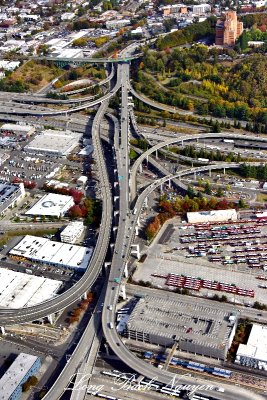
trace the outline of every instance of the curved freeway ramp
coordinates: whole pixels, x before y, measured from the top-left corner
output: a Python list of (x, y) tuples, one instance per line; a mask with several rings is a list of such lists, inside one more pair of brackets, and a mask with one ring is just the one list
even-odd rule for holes
[(94, 252), (86, 271), (82, 277), (75, 285), (65, 292), (47, 301), (34, 306), (17, 309), (0, 309), (0, 323), (2, 326), (9, 325), (16, 323), (23, 323), (32, 321), (43, 317), (61, 310), (72, 304), (85, 293), (89, 290), (97, 278), (104, 262), (110, 239), (110, 235), (112, 219), (112, 200), (109, 185), (109, 180), (104, 159), (100, 138), (100, 123), (107, 108), (109, 102), (104, 102), (99, 109), (94, 119), (92, 130), (92, 134), (95, 156), (96, 161), (101, 179), (102, 201), (102, 216), (98, 239)]
[[(143, 161), (149, 156), (153, 153), (162, 148), (172, 144), (181, 143), (188, 141), (200, 139), (217, 138), (221, 138), (238, 139), (247, 140), (267, 142), (267, 138), (258, 138), (254, 136), (237, 134), (229, 133), (208, 133), (206, 134), (201, 134), (187, 135), (168, 139), (156, 144), (141, 155), (135, 162), (132, 167), (130, 174), (130, 187), (131, 191), (132, 199), (136, 199), (136, 177), (138, 169)], [(256, 166), (262, 163), (254, 163)]]
[[(129, 367), (140, 374), (150, 379), (157, 380), (165, 384), (169, 384), (174, 378), (177, 385), (181, 384), (194, 385), (206, 385), (207, 381), (192, 378), (184, 375), (179, 377), (171, 372), (160, 370), (138, 358), (123, 344), (120, 337), (115, 329), (110, 327), (110, 322), (115, 323), (115, 311), (119, 293), (119, 285), (112, 289), (114, 285), (112, 277), (116, 275), (122, 279), (125, 262), (121, 260), (118, 266), (116, 258), (111, 269), (112, 273), (108, 285), (102, 317), (102, 328), (107, 342), (116, 355)], [(125, 227), (128, 231), (127, 254), (130, 254), (131, 245), (134, 240), (134, 229), (146, 197), (161, 185), (171, 179), (177, 178), (210, 169), (214, 170), (224, 168), (236, 168), (240, 165), (236, 163), (221, 163), (221, 164), (198, 167), (182, 171), (174, 175), (170, 175), (166, 177), (159, 179), (145, 189), (139, 197), (136, 203), (134, 214), (130, 214), (125, 223)], [(237, 387), (231, 385), (227, 385), (225, 393), (221, 394), (216, 391), (216, 398), (224, 400), (236, 400), (236, 398), (244, 400), (251, 400), (252, 393), (250, 391)], [(262, 400), (264, 398), (260, 395), (255, 393), (252, 400)], [(207, 395), (214, 395), (214, 392), (207, 391), (199, 389), (197, 392), (205, 393)], [(120, 243), (117, 243), (116, 250), (119, 253), (122, 249)], [(112, 304), (112, 310), (107, 306)]]

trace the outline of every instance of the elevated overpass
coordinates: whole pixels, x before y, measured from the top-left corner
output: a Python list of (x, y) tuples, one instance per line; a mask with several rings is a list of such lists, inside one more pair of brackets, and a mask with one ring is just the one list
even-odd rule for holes
[(131, 55), (123, 57), (122, 56), (112, 58), (112, 57), (108, 58), (108, 57), (101, 58), (100, 56), (99, 58), (93, 57), (83, 57), (71, 58), (63, 57), (65, 58), (48, 56), (32, 57), (31, 59), (39, 61), (44, 61), (53, 62), (58, 65), (58, 66), (63, 67), (67, 65), (72, 65), (79, 66), (91, 63), (122, 63), (129, 62), (132, 60), (139, 58), (142, 54), (138, 54), (134, 55)]
[[(225, 132), (226, 133), (210, 133), (202, 134), (186, 135), (178, 137), (165, 140), (153, 146), (141, 155), (134, 163), (130, 172), (130, 190), (133, 201), (136, 197), (137, 192), (136, 189), (136, 177), (138, 169), (144, 160), (145, 160), (152, 154), (158, 150), (162, 149), (162, 148), (173, 144), (177, 144), (181, 143), (182, 144), (187, 141), (212, 138), (220, 138), (249, 140), (256, 141), (267, 142), (267, 138), (259, 138), (254, 136), (229, 133)], [(258, 165), (262, 163), (254, 163)], [(209, 164), (210, 166), (213, 164)]]
[(16, 309), (0, 309), (0, 325), (4, 326), (19, 323), (23, 323), (32, 321), (49, 315), (64, 309), (72, 304), (86, 293), (95, 282), (103, 265), (111, 235), (112, 211), (112, 200), (109, 185), (109, 180), (103, 156), (103, 152), (100, 137), (100, 124), (104, 114), (108, 106), (108, 102), (104, 102), (99, 109), (95, 117), (92, 128), (92, 136), (96, 162), (101, 179), (102, 207), (102, 216), (97, 243), (87, 269), (81, 279), (73, 286), (65, 292), (53, 298), (35, 306)]

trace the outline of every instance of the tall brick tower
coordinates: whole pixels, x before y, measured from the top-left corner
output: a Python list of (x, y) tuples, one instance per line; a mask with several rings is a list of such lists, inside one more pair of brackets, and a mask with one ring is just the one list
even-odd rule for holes
[(243, 23), (238, 21), (237, 20), (237, 16), (235, 11), (227, 11), (225, 14), (225, 20), (218, 20), (216, 26), (216, 38), (215, 42), (217, 46), (218, 45), (233, 46), (234, 45), (237, 38), (242, 34), (243, 30)]

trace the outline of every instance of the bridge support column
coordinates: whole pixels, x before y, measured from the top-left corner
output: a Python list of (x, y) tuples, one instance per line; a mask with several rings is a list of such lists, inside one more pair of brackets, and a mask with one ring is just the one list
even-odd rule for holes
[(183, 141), (182, 139), (181, 144), (183, 147)]
[(110, 248), (113, 254), (114, 248), (114, 243), (110, 243)]
[[(105, 269), (106, 269), (111, 266), (111, 262), (105, 262), (104, 265)], [(114, 245), (113, 244), (113, 246), (114, 246)]]
[(109, 351), (109, 347), (107, 343), (105, 343), (104, 346), (106, 350), (106, 355), (110, 356), (108, 355), (110, 355)]
[(114, 174), (117, 174), (117, 169), (114, 169)]
[(118, 200), (119, 200), (119, 196), (114, 196), (114, 202)]
[(211, 169), (209, 169), (209, 177), (211, 177)]
[(169, 188), (171, 188), (171, 179), (169, 179), (168, 184)]
[(124, 274), (125, 278), (129, 278), (128, 264), (126, 262), (124, 269)]
[(140, 257), (140, 248), (139, 244), (135, 244), (137, 245), (132, 245), (131, 255), (132, 253), (132, 255), (136, 255), (136, 256), (139, 261)]
[(158, 150), (156, 150), (155, 153), (156, 159), (158, 159)]
[(114, 211), (114, 216), (115, 218), (118, 214), (119, 216), (119, 211)]
[(83, 296), (83, 299), (86, 300), (87, 300), (87, 292), (85, 292)]
[(142, 173), (143, 171), (142, 162), (139, 167), (139, 173)]
[(139, 217), (138, 216), (137, 222), (137, 226), (140, 227), (141, 226)]
[(223, 173), (225, 176), (226, 171), (225, 167), (224, 169), (223, 167)]
[(148, 156), (146, 156), (146, 161), (148, 167)]
[(194, 180), (198, 179), (196, 177), (196, 172), (194, 172)]
[(135, 228), (135, 236), (138, 236), (139, 232), (139, 228), (137, 225)]
[(120, 288), (120, 296), (124, 299), (122, 300), (126, 300), (126, 290), (125, 285), (121, 285)]
[(5, 327), (1, 326), (1, 333), (2, 335), (6, 335)]
[(118, 227), (117, 226), (115, 227), (113, 227), (113, 233), (115, 236), (116, 231), (117, 233)]
[(114, 182), (114, 188), (116, 188), (118, 184), (118, 182)]
[(148, 207), (148, 198), (146, 197), (144, 203), (144, 205), (147, 209)]
[(47, 315), (49, 316), (47, 317), (50, 324), (53, 324), (54, 322), (54, 314), (49, 314), (51, 315)]
[(160, 185), (160, 191), (162, 195), (163, 192), (163, 184)]

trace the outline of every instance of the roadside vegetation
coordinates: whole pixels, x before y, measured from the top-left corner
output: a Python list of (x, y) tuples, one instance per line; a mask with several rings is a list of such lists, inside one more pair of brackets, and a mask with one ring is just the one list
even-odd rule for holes
[(46, 85), (51, 81), (62, 73), (62, 70), (53, 64), (49, 62), (44, 61), (40, 62), (38, 61), (30, 60), (25, 63), (18, 68), (13, 72), (6, 72), (6, 78), (0, 80), (0, 91), (19, 92), (24, 92), (28, 90), (35, 91)]
[[(161, 51), (144, 48), (144, 56), (135, 70), (134, 83), (135, 89), (158, 102), (182, 108), (204, 116), (211, 115), (217, 118), (228, 118), (247, 121), (262, 124), (267, 133), (267, 90), (265, 74), (267, 67), (267, 58), (262, 54), (252, 54), (244, 58), (237, 58), (238, 54), (234, 50), (210, 49), (203, 45), (198, 44), (190, 48), (167, 48)], [(226, 58), (219, 58), (221, 54), (227, 54)]]
[(229, 361), (234, 361), (236, 353), (238, 349), (239, 344), (246, 344), (248, 340), (252, 327), (252, 323), (248, 320), (246, 320), (240, 319), (238, 324), (234, 338), (230, 350), (229, 348), (228, 357)]

